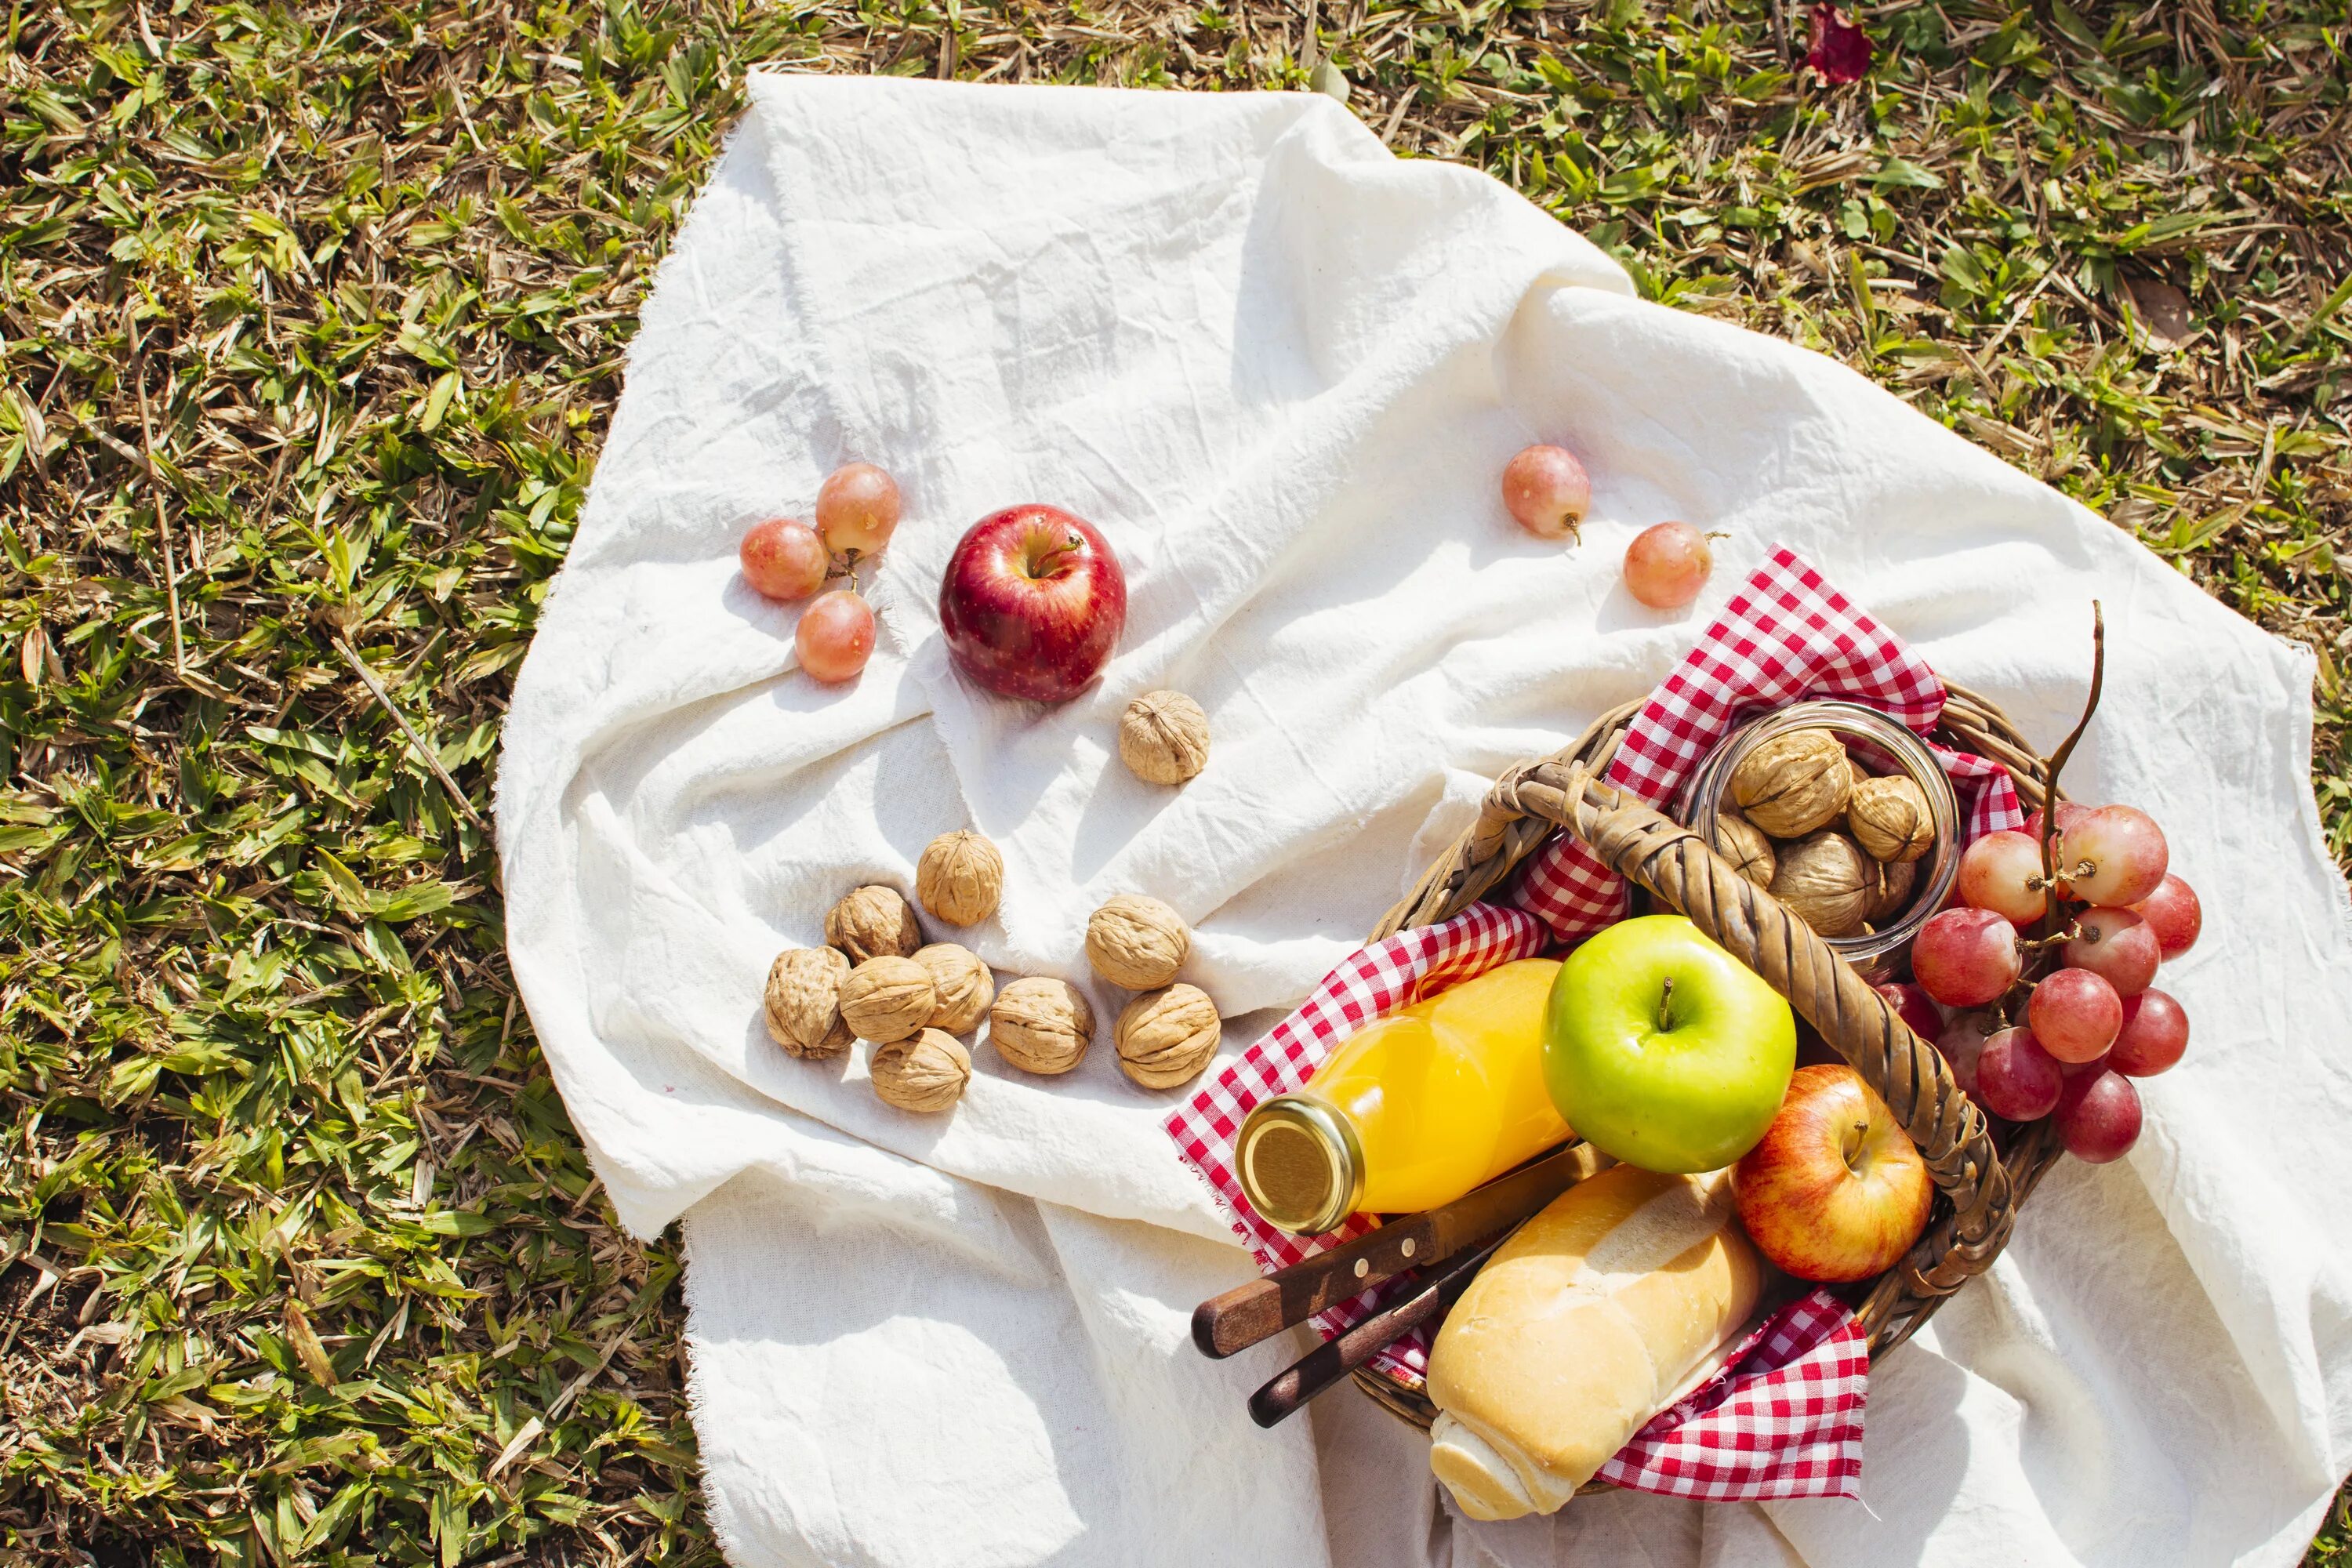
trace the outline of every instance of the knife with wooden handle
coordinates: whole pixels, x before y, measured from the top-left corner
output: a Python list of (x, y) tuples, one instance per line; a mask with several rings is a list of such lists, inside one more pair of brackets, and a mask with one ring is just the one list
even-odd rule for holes
[(1439, 1318), (1454, 1304), (1494, 1252), (1519, 1227), (1517, 1222), (1437, 1269), (1383, 1309), (1312, 1351), (1256, 1390), (1247, 1403), (1252, 1418), (1261, 1427), (1273, 1427), (1394, 1340)]
[(1192, 1319), (1192, 1339), (1204, 1355), (1223, 1359), (1411, 1268), (1432, 1267), (1527, 1218), (1568, 1188), (1613, 1162), (1588, 1144), (1577, 1142), (1441, 1207), (1394, 1220), (1346, 1244), (1220, 1295), (1198, 1306)]

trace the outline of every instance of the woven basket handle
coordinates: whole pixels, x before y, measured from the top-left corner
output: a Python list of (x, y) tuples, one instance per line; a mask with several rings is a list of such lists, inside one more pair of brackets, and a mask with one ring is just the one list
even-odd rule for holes
[(1586, 845), (1601, 861), (1687, 916), (1698, 928), (1769, 983), (1879, 1094), (1916, 1144), (1937, 1184), (1951, 1200), (1952, 1209), (1882, 1281), (1863, 1311), (1866, 1327), (1875, 1333), (1903, 1290), (1915, 1299), (1946, 1295), (1990, 1265), (2012, 1224), (2016, 1198), (1983, 1115), (1955, 1083), (1939, 1052), (1906, 1026), (1882, 996), (1808, 925), (1707, 847), (1700, 837), (1643, 803), (1594, 778), (1585, 765), (1556, 759), (1517, 769), (1496, 781), (1478, 823), (1441, 865), (1425, 890), (1463, 894), (1471, 881), (1444, 875), (1445, 868), (1493, 864), (1498, 839), (1519, 837), (1533, 823), (1555, 824)]

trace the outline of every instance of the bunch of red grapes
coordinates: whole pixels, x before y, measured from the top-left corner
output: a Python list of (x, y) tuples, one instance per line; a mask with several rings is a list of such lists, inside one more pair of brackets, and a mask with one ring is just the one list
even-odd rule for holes
[[(2168, 847), (2158, 825), (2145, 813), (2123, 805), (2092, 808), (2060, 803), (2049, 875), (2045, 870), (2041, 812), (2020, 831), (1995, 832), (1971, 843), (1960, 859), (1954, 904), (1926, 921), (1911, 950), (1915, 984), (1885, 988), (1912, 1028), (1935, 1041), (1964, 1090), (1992, 1115), (2024, 1123), (2053, 1114), (2066, 1151), (2092, 1163), (2117, 1159), (2136, 1142), (2143, 1120), (2134, 1079), (2163, 1072), (2180, 1059), (2188, 1045), (2188, 1016), (2174, 997), (2151, 986), (2160, 963), (2189, 950), (2200, 933), (2202, 909), (2191, 887), (2168, 871)], [(1959, 1010), (1948, 1019), (1931, 1003)]]

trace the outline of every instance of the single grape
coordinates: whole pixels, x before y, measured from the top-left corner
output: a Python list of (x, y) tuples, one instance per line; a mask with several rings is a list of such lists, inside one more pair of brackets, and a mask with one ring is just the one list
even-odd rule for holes
[(743, 575), (756, 592), (772, 600), (790, 601), (807, 597), (821, 586), (829, 572), (828, 551), (814, 529), (795, 519), (778, 517), (760, 521), (745, 533), (739, 546), (739, 560)]
[(1937, 1039), (1944, 1027), (1943, 1014), (1922, 986), (1915, 983), (1885, 983), (1875, 987), (1906, 1026), (1923, 1038), (1931, 1041)]
[(2169, 960), (2192, 948), (2201, 930), (2201, 904), (2192, 887), (2179, 876), (2168, 873), (2153, 892), (2130, 908), (2147, 922), (2157, 937), (2161, 958)]
[(2065, 965), (2089, 970), (2105, 978), (2119, 996), (2132, 996), (2145, 990), (2154, 978), (2161, 956), (2156, 932), (2139, 916), (2126, 909), (2095, 908), (2081, 911), (2074, 921), (2081, 934), (2063, 946)]
[(2112, 805), (2095, 809), (2063, 830), (2063, 893), (2073, 900), (2095, 905), (2125, 907), (2147, 898), (2158, 888), (2166, 873), (2169, 852), (2160, 828), (2147, 815), (2130, 806)]
[(885, 470), (863, 462), (845, 465), (830, 474), (820, 488), (814, 509), (816, 527), (832, 552), (868, 558), (886, 547), (899, 520), (902, 503), (898, 485)]
[(2189, 1021), (2184, 1009), (2169, 994), (2152, 988), (2123, 1001), (2124, 1023), (2108, 1059), (2114, 1070), (2133, 1077), (2152, 1077), (2174, 1066), (2185, 1052), (2189, 1037)]
[(1954, 896), (1964, 905), (1998, 913), (2022, 927), (2040, 919), (2047, 910), (2048, 894), (2037, 884), (2042, 877), (2043, 863), (2040, 841), (2020, 831), (2001, 831), (1985, 835), (1968, 846), (1960, 859)]
[(1591, 487), (1588, 473), (1574, 454), (1559, 446), (1537, 445), (1523, 449), (1511, 459), (1502, 474), (1501, 490), (1507, 510), (1521, 527), (1537, 537), (1552, 540), (1572, 537), (1590, 507)]
[(1958, 1088), (1974, 1098), (1976, 1093), (1978, 1068), (1982, 1049), (1999, 1028), (1991, 1014), (1980, 1011), (1966, 1011), (1954, 1014), (1935, 1039), (1936, 1047), (1944, 1058)]
[(2103, 975), (2083, 968), (2063, 968), (2037, 982), (2028, 1006), (2028, 1020), (2032, 1032), (2053, 1056), (2063, 1062), (2084, 1063), (2105, 1055), (2116, 1040), (2124, 1020), (2124, 1005), (2114, 986)]
[(854, 589), (836, 589), (816, 597), (803, 611), (794, 637), (800, 666), (814, 679), (830, 684), (851, 680), (862, 671), (874, 649), (877, 627), (872, 609)]
[(2129, 1079), (2115, 1070), (2065, 1080), (2056, 1110), (2060, 1137), (2069, 1152), (2089, 1163), (2103, 1163), (2118, 1158), (2135, 1144), (2142, 1125), (2143, 1112), (2139, 1096)]
[(1912, 963), (1916, 981), (1937, 1002), (1953, 1006), (1975, 1006), (1994, 1001), (2012, 984), (2020, 973), (2021, 960), (2015, 928), (1997, 912), (1971, 908), (1948, 909), (1925, 922), (1914, 942)]
[(1648, 607), (1664, 610), (1683, 608), (1696, 598), (1711, 571), (1711, 548), (1704, 532), (1687, 522), (1673, 521), (1655, 524), (1637, 536), (1628, 547), (1623, 563), (1624, 581), (1633, 597)]
[[(2057, 828), (2061, 835), (2092, 809), (2076, 802), (2060, 801), (2057, 806)], [(2022, 831), (2038, 842), (2042, 837), (2045, 822), (2044, 812), (2036, 809), (2028, 816)]]
[(2059, 1102), (2065, 1081), (2058, 1061), (2048, 1053), (2029, 1028), (2013, 1027), (1999, 1031), (1986, 1041), (1977, 1062), (1975, 1098), (1988, 1111), (2012, 1121), (2031, 1121), (2045, 1115)]

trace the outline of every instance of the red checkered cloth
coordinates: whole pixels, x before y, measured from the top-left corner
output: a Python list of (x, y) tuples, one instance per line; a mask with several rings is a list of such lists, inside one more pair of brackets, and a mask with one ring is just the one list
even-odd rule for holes
[[(1292, 1265), (1364, 1233), (1372, 1222), (1360, 1215), (1326, 1237), (1297, 1237), (1265, 1224), (1250, 1208), (1233, 1169), (1234, 1139), (1244, 1118), (1263, 1100), (1300, 1088), (1336, 1046), (1368, 1023), (1449, 984), (1599, 930), (1623, 914), (1624, 884), (1563, 835), (1532, 856), (1509, 908), (1478, 903), (1444, 924), (1402, 932), (1360, 950), (1323, 979), (1303, 1005), (1166, 1121), (1181, 1156), (1206, 1181), (1265, 1270)], [(1668, 805), (1693, 767), (1746, 715), (1808, 698), (1839, 698), (1874, 705), (1924, 736), (1940, 718), (1946, 690), (1931, 668), (1784, 546), (1754, 574), (1633, 721), (1605, 779), (1652, 804)], [(1858, 1496), (1867, 1359), (1865, 1337), (1843, 1302), (1817, 1290), (1761, 1322), (1715, 1376), (1654, 1419), (1599, 1473), (1622, 1487), (1710, 1500)], [(2021, 824), (2024, 817), (2006, 773), (1986, 759), (1935, 748), (1967, 808), (1966, 837)], [(1313, 1325), (1328, 1340), (1415, 1282), (1410, 1274), (1318, 1315)], [(1429, 1341), (1417, 1331), (1377, 1354), (1370, 1364), (1416, 1389), (1424, 1381)]]
[(1829, 1497), (1858, 1498), (1868, 1365), (1867, 1337), (1848, 1307), (1826, 1290), (1817, 1289), (1779, 1311), (1751, 1332), (1716, 1374), (1655, 1417), (1597, 1473), (1597, 1479), (1622, 1488), (1711, 1501)]
[[(1809, 699), (1842, 699), (1875, 707), (1924, 737), (1939, 720), (1947, 693), (1934, 671), (1898, 638), (1854, 605), (1795, 552), (1781, 545), (1749, 578), (1632, 721), (1603, 781), (1666, 809), (1693, 770), (1744, 717)], [(1625, 883), (1571, 837), (1559, 835), (1529, 858), (1511, 898), (1544, 921), (1562, 942), (1585, 937), (1624, 916)], [(1963, 839), (2023, 824), (2024, 816), (2007, 772), (1991, 760), (1931, 746), (1954, 783), (1967, 815)]]

